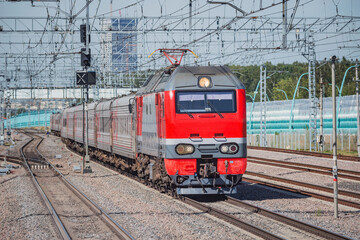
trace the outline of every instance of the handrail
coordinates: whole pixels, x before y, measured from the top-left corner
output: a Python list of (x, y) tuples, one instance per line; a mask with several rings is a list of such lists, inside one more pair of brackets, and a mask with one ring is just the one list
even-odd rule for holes
[(292, 128), (293, 116), (293, 110), (295, 102), (295, 96), (297, 92), (301, 78), (309, 73), (307, 72), (308, 73), (303, 73), (299, 78), (294, 92), (292, 102), (290, 114), (289, 126), (289, 130), (293, 129)]
[(358, 67), (360, 66), (359, 64), (357, 64), (352, 66), (351, 66), (345, 71), (342, 82), (339, 92), (337, 107), (336, 115), (336, 119), (338, 128), (340, 127), (339, 118), (340, 109), (340, 105), (342, 93), (343, 88), (346, 77), (348, 72), (351, 68)]

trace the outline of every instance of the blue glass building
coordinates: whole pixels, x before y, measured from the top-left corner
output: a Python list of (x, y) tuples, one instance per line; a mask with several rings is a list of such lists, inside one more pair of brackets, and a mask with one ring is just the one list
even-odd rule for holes
[(135, 18), (112, 18), (111, 21), (111, 27), (112, 31), (119, 31), (112, 33), (112, 71), (115, 73), (127, 73), (137, 71), (137, 34), (136, 32), (138, 20)]

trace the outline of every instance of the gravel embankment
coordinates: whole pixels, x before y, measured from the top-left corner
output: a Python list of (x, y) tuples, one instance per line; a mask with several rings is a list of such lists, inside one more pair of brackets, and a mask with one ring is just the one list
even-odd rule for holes
[[(53, 162), (63, 166), (62, 170), (71, 181), (108, 212), (136, 238), (144, 239), (153, 238), (157, 239), (170, 238), (199, 238), (203, 239), (212, 238), (232, 238), (241, 239), (254, 237), (223, 222), (215, 219), (167, 196), (105, 168), (95, 163), (91, 164), (94, 173), (85, 175), (74, 173), (71, 168), (76, 164), (81, 165), (81, 158), (65, 149), (59, 138), (50, 136), (40, 148)], [(339, 206), (339, 219), (333, 219), (333, 204), (320, 200), (252, 184), (243, 183), (238, 187), (239, 193), (236, 197), (251, 203), (321, 227), (359, 240), (360, 227), (358, 223), (360, 219), (360, 211), (349, 207)], [(249, 164), (249, 170), (277, 174), (276, 169), (256, 164)], [(294, 170), (279, 170), (282, 177), (297, 176)], [(306, 174), (306, 182), (318, 182), (312, 178), (319, 175), (313, 174)], [(258, 153), (260, 157), (267, 157), (277, 159), (277, 153), (273, 156)], [(62, 154), (62, 159), (54, 159), (55, 154)], [(300, 180), (304, 181), (304, 175), (299, 174)], [(235, 214), (230, 206), (227, 210)], [(291, 155), (283, 157), (292, 160)], [(332, 183), (331, 175), (328, 181)], [(290, 232), (288, 238), (293, 238)], [(305, 161), (312, 164), (307, 158)], [(270, 227), (264, 224), (264, 228)]]
[[(295, 194), (291, 194), (265, 187), (245, 183), (238, 188), (242, 190), (237, 198), (243, 199), (249, 202), (289, 216), (353, 238), (360, 239), (360, 210), (340, 205), (339, 206), (339, 219), (333, 218), (334, 208), (333, 203), (331, 203)], [(333, 181), (332, 176), (328, 176), (305, 172), (297, 170), (286, 169), (258, 164), (248, 163), (248, 171), (256, 172), (283, 178), (329, 187), (333, 187)], [(248, 156), (253, 156), (279, 160), (295, 162), (332, 167), (333, 163), (332, 159), (309, 157), (311, 156), (301, 156), (293, 154), (248, 149)], [(360, 182), (344, 179), (339, 176), (339, 189), (356, 192), (360, 192)], [(341, 169), (346, 169), (360, 172), (360, 163), (338, 160), (338, 167)], [(348, 199), (359, 202), (359, 200), (350, 199), (339, 195), (339, 198)], [(308, 190), (297, 186), (294, 188)]]
[(16, 144), (11, 147), (9, 146), (0, 146), (0, 155), (5, 155), (17, 157), (21, 157), (19, 153), (20, 148), (27, 142), (28, 142), (30, 138), (27, 136), (21, 133), (16, 132), (18, 131), (13, 131), (12, 136), (13, 139), (15, 143)]
[[(73, 165), (80, 165), (81, 157), (67, 151), (63, 150), (63, 145), (58, 138), (51, 136), (40, 146), (40, 149), (49, 160), (55, 164), (62, 165), (61, 171), (66, 174), (68, 179), (113, 217), (116, 221), (128, 231), (137, 239), (243, 239), (257, 239), (257, 237), (222, 221), (214, 218), (183, 203), (146, 186), (99, 165), (94, 163), (90, 164), (94, 173), (83, 175), (72, 171)], [(62, 154), (62, 159), (54, 159), (55, 154)]]
[(15, 170), (15, 172), (5, 176), (0, 177), (0, 201), (1, 205), (0, 210), (0, 233), (1, 239), (58, 239), (55, 226), (52, 225), (52, 218), (37, 192), (29, 176), (26, 175), (25, 169), (21, 168)]

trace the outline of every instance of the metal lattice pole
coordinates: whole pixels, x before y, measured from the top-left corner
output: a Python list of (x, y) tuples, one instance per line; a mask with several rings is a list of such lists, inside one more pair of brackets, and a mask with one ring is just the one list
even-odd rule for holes
[(358, 67), (358, 61), (356, 64), (356, 93), (357, 111), (357, 147), (358, 155), (360, 158), (360, 106), (359, 89), (359, 84)]
[(260, 134), (261, 136), (260, 143), (262, 147), (266, 147), (267, 146), (266, 131), (266, 66), (263, 66), (263, 64), (260, 68), (260, 102), (261, 106), (260, 121)]
[(309, 88), (309, 100), (310, 104), (309, 125), (310, 137), (309, 141), (310, 145), (310, 151), (316, 151), (317, 131), (317, 109), (316, 86), (316, 81), (315, 76), (316, 62), (315, 47), (314, 38), (312, 34), (312, 33), (309, 34), (308, 43), (308, 66)]
[(337, 127), (336, 120), (336, 94), (335, 67), (336, 56), (332, 56), (332, 63), (331, 67), (332, 73), (332, 112), (333, 116), (332, 117), (333, 130), (332, 137), (333, 135), (332, 147), (334, 164), (333, 168), (333, 172), (334, 192), (334, 217), (338, 219), (338, 176), (337, 155), (337, 134), (336, 125)]
[(324, 150), (324, 141), (325, 141), (323, 133), (323, 105), (324, 89), (324, 85), (322, 75), (320, 78), (320, 111), (320, 140), (319, 138), (320, 151), (323, 152)]

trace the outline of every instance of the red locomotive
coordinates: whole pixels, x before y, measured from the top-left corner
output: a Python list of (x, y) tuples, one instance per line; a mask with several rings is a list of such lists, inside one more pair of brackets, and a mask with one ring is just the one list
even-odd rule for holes
[[(194, 194), (219, 194), (236, 193), (236, 186), (241, 180), (247, 166), (246, 131), (246, 106), (244, 85), (233, 75), (227, 67), (219, 66), (181, 66), (174, 64), (150, 77), (136, 93), (110, 100), (89, 104), (89, 147), (91, 156), (131, 173), (164, 192), (173, 192), (181, 195)], [(83, 124), (82, 105), (66, 109), (61, 115), (61, 126), (56, 126), (57, 121), (52, 121), (52, 131), (59, 132), (66, 143), (79, 152), (83, 152)], [(60, 117), (54, 114), (54, 120)]]

